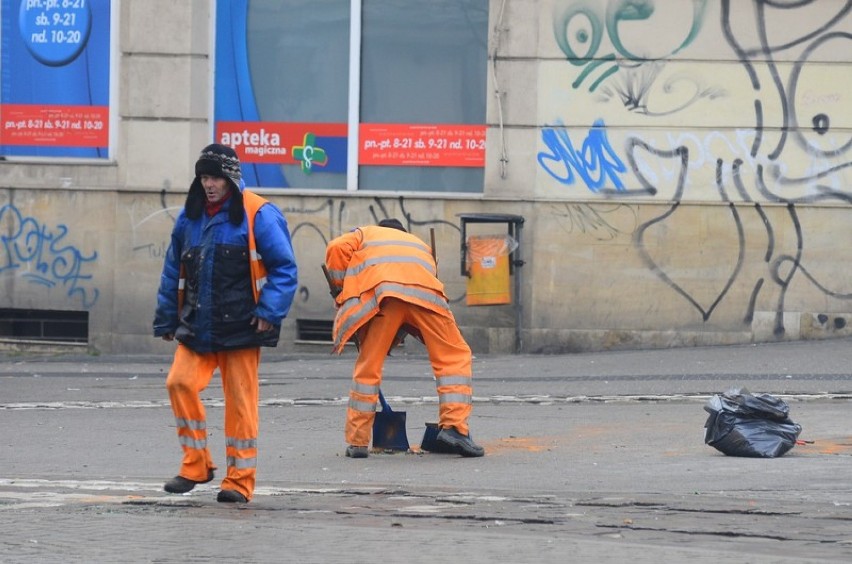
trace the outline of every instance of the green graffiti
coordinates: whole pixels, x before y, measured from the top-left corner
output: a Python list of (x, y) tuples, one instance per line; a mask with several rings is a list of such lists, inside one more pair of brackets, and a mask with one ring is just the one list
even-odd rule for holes
[[(561, 51), (566, 55), (568, 62), (575, 66), (584, 68), (572, 85), (575, 89), (580, 87), (595, 70), (604, 69), (588, 88), (593, 92), (606, 78), (619, 71), (619, 60), (635, 63), (653, 62), (675, 54), (693, 42), (701, 29), (707, 6), (707, 0), (690, 0), (692, 7), (692, 20), (685, 38), (665, 55), (653, 58), (639, 55), (631, 51), (623, 42), (619, 28), (623, 22), (645, 22), (653, 16), (656, 9), (654, 0), (610, 0), (605, 6), (587, 1), (558, 3), (554, 9), (553, 22), (554, 37)], [(605, 36), (609, 38), (614, 53), (599, 53)]]

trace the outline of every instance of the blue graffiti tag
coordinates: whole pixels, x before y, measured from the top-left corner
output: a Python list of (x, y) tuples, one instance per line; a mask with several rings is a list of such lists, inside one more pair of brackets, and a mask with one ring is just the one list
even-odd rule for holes
[(92, 275), (82, 275), (82, 268), (85, 263), (94, 261), (97, 257), (97, 252), (85, 257), (76, 247), (61, 244), (68, 232), (68, 228), (61, 224), (52, 230), (41, 224), (34, 217), (24, 217), (14, 205), (8, 204), (0, 208), (0, 226), (6, 220), (9, 224), (7, 234), (0, 236), (0, 273), (28, 266), (29, 270), (21, 275), (31, 283), (53, 288), (59, 283), (67, 288), (68, 297), (79, 296), (84, 307), (89, 308), (96, 304), (100, 291), (96, 288), (87, 289), (82, 286), (85, 281), (92, 279)]
[(576, 150), (565, 127), (542, 129), (542, 140), (549, 150), (537, 153), (537, 161), (545, 171), (562, 184), (575, 184), (575, 170), (592, 192), (599, 192), (607, 183), (608, 178), (618, 191), (624, 191), (624, 185), (618, 174), (626, 172), (627, 168), (610, 145), (606, 135), (605, 126), (602, 120), (597, 119), (583, 143), (581, 153)]

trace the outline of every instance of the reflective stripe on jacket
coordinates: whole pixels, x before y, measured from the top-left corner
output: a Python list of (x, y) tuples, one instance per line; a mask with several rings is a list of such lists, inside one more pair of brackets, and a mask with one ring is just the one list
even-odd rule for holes
[(261, 290), (267, 281), (267, 271), (261, 256), (258, 251), (254, 230), (255, 217), (260, 208), (269, 201), (247, 190), (243, 190), (243, 200), (248, 224), (249, 262), (252, 281), (252, 289), (255, 302), (258, 303)]
[(342, 290), (336, 298), (338, 307), (333, 334), (335, 352), (341, 352), (345, 344), (357, 330), (378, 313), (380, 303), (384, 298), (393, 297), (452, 318), (443, 285), (436, 276), (437, 267), (429, 246), (414, 235), (395, 229), (376, 226), (365, 226), (331, 240), (326, 251), (326, 265), (329, 270), (332, 285)]

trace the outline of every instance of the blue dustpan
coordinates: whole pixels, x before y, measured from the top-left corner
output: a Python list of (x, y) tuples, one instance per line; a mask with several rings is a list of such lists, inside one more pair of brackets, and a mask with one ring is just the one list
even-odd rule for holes
[(436, 423), (431, 423), (427, 422), (423, 438), (421, 442), (421, 450), (433, 453), (453, 454), (457, 454), (457, 450), (451, 446), (446, 444), (436, 439), (440, 431), (440, 426)]
[(385, 399), (380, 390), (379, 392), (379, 399), (382, 407), (381, 411), (375, 413), (375, 417), (373, 427), (373, 448), (379, 449), (399, 451), (408, 451), (410, 447), (407, 437), (406, 430), (406, 412), (393, 411)]

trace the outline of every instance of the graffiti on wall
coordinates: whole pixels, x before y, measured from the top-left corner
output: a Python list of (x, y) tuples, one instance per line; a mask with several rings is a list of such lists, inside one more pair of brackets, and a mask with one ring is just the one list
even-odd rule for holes
[[(297, 298), (294, 307), (309, 307), (327, 311), (331, 303), (328, 299), (325, 282), (320, 267), (324, 259), (323, 254), (328, 242), (339, 235), (358, 226), (375, 224), (382, 219), (398, 218), (407, 230), (423, 238), (431, 229), (435, 229), (439, 268), (446, 264), (440, 260), (442, 256), (453, 257), (451, 264), (455, 266), (459, 248), (446, 247), (442, 253), (441, 243), (450, 243), (458, 241), (461, 227), (440, 217), (434, 217), (420, 210), (412, 210), (404, 196), (393, 198), (374, 198), (367, 200), (344, 198), (330, 198), (320, 201), (315, 207), (304, 207), (279, 205), (287, 220), (296, 257), (300, 268)], [(147, 223), (167, 217), (172, 224), (183, 206), (170, 206), (164, 190), (160, 197), (161, 208), (138, 219), (130, 215), (134, 241), (138, 232), (142, 233)], [(168, 248), (168, 238), (161, 240), (133, 242), (132, 252), (157, 261), (161, 264)], [(314, 299), (313, 304), (311, 289), (323, 288), (319, 300)], [(459, 296), (448, 296), (451, 302), (458, 302), (464, 299), (463, 293)]]
[[(283, 206), (282, 210), (288, 219), (291, 235), (300, 265), (300, 287), (297, 294), (304, 305), (311, 299), (310, 286), (302, 283), (302, 263), (309, 272), (314, 272), (319, 279), (321, 259), (317, 259), (315, 269), (308, 270), (312, 265), (298, 256), (299, 250), (308, 249), (324, 249), (331, 240), (344, 232), (361, 225), (375, 224), (382, 219), (394, 217), (400, 220), (408, 231), (422, 237), (431, 229), (436, 229), (436, 242), (447, 241), (457, 241), (460, 228), (455, 224), (440, 217), (434, 217), (420, 210), (412, 210), (403, 196), (393, 198), (382, 198), (376, 197), (369, 200), (334, 199), (330, 198), (313, 208), (289, 207)], [(454, 249), (445, 253), (436, 244), (439, 269), (443, 266), (441, 256), (458, 256), (458, 250)], [(324, 308), (328, 305), (327, 296), (323, 290), (320, 306)], [(458, 296), (448, 296), (451, 302), (458, 302), (464, 299), (464, 294)], [(451, 236), (444, 235), (449, 230)]]
[[(802, 221), (800, 205), (824, 202), (842, 205), (852, 204), (852, 137), (848, 99), (851, 1), (777, 3), (770, 1), (695, 0), (679, 3), (554, 0), (553, 39), (569, 67), (553, 67), (549, 79), (562, 99), (543, 93), (549, 126), (542, 128), (537, 162), (547, 190), (567, 190), (569, 197), (590, 197), (667, 203), (667, 210), (637, 226), (631, 238), (644, 265), (707, 321), (744, 273), (747, 247), (762, 246), (763, 275), (751, 281), (750, 299), (744, 304), (743, 323), (750, 324), (757, 308), (775, 311), (775, 334), (783, 334), (787, 294), (793, 281), (800, 279), (831, 298), (852, 299), (852, 288), (817, 261), (808, 262), (807, 236), (812, 227)], [(725, 227), (738, 245), (720, 246), (705, 254), (718, 260), (715, 292), (698, 297), (670, 254), (663, 258), (656, 238), (686, 224), (682, 201), (714, 201), (724, 204), (704, 208), (710, 222)], [(597, 115), (590, 126), (565, 126), (574, 115)], [(771, 285), (771, 307), (757, 305)], [(781, 213), (767, 213), (766, 204), (781, 205)], [(679, 24), (658, 26), (654, 17)], [(746, 225), (762, 225), (762, 235)], [(714, 240), (701, 242), (712, 249)]]
[[(662, 62), (690, 45), (700, 31), (704, 22), (707, 0), (692, 0), (677, 6), (667, 6), (668, 10), (683, 12), (677, 15), (684, 33), (667, 40), (661, 37), (658, 26), (652, 19), (655, 14), (655, 4), (649, 1), (629, 2), (621, 0), (595, 4), (581, 1), (564, 2), (558, 5), (553, 17), (554, 38), (569, 63), (579, 68), (580, 72), (570, 85), (575, 89), (586, 89), (591, 93), (601, 90), (599, 94), (605, 98), (616, 96), (627, 110), (649, 113), (648, 97), (653, 91), (652, 86), (658, 78)], [(621, 23), (645, 23), (656, 33), (640, 35), (633, 45), (634, 37), (625, 33)], [(686, 105), (701, 97), (714, 95), (715, 89), (697, 88), (693, 98)], [(665, 88), (673, 87), (670, 82)]]
[[(159, 200), (160, 207), (151, 212), (148, 207), (135, 201), (127, 207), (131, 229), (131, 251), (137, 255), (142, 255), (146, 258), (163, 261), (166, 255), (169, 244), (168, 238), (164, 238), (153, 241), (148, 240), (146, 229), (158, 221), (162, 221), (162, 227), (156, 229), (163, 232), (164, 237), (170, 234), (165, 231), (167, 225), (173, 225), (184, 206), (169, 206), (167, 202), (167, 192), (165, 187), (160, 193)], [(143, 215), (137, 218), (138, 213)], [(142, 208), (141, 212), (136, 208)]]
[(62, 224), (51, 227), (32, 216), (27, 215), (12, 204), (5, 204), (0, 209), (0, 225), (6, 226), (6, 233), (0, 236), (0, 274), (13, 273), (30, 283), (50, 288), (60, 288), (64, 290), (68, 298), (80, 301), (83, 308), (88, 309), (94, 306), (99, 296), (99, 289), (92, 285), (93, 274), (86, 274), (87, 267), (97, 259), (98, 255), (96, 251), (88, 255), (67, 241), (68, 227)]
[(551, 204), (549, 212), (556, 220), (566, 234), (581, 234), (589, 236), (598, 241), (612, 241), (624, 236), (629, 236), (636, 230), (638, 219), (635, 207), (627, 204), (615, 203), (590, 204), (586, 203), (565, 203), (563, 204)]
[(540, 152), (537, 157), (538, 163), (545, 172), (562, 184), (574, 184), (580, 179), (591, 192), (597, 192), (608, 185), (614, 185), (616, 191), (626, 191), (620, 175), (626, 171), (625, 165), (615, 152), (607, 138), (605, 126), (602, 120), (597, 120), (589, 131), (578, 151), (566, 128), (545, 128), (541, 133), (542, 141), (549, 150)]

